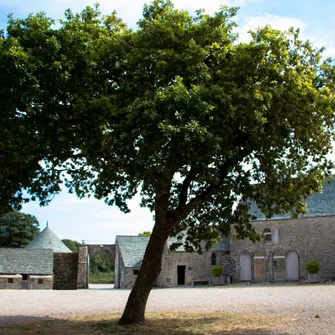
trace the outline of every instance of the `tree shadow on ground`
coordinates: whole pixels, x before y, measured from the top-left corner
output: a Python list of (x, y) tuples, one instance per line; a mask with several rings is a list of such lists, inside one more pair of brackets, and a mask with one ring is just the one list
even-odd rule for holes
[(78, 334), (83, 335), (99, 334), (136, 335), (146, 335), (150, 334), (159, 335), (201, 335), (205, 334), (218, 335), (287, 335), (287, 333), (276, 330), (276, 326), (280, 321), (273, 318), (268, 324), (266, 318), (258, 319), (255, 315), (255, 321), (244, 316), (228, 315), (208, 316), (192, 316), (188, 318), (186, 313), (181, 317), (165, 317), (161, 314), (147, 318), (146, 322), (138, 325), (118, 326), (117, 323), (120, 315), (89, 316), (68, 320), (51, 319), (47, 317), (31, 317), (17, 316), (7, 317), (6, 324), (2, 323), (0, 329), (0, 335), (42, 334), (55, 335), (61, 334), (74, 335)]

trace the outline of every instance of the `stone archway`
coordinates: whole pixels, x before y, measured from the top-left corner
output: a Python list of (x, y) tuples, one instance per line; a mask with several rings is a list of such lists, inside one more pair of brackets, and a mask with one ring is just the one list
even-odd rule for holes
[(246, 253), (242, 253), (240, 256), (240, 281), (251, 281), (252, 279), (251, 262), (251, 258), (250, 254)]
[(296, 251), (288, 251), (287, 255), (286, 256), (286, 279), (289, 281), (298, 281), (299, 279), (299, 260), (298, 255)]
[(254, 269), (254, 280), (257, 281), (265, 281), (266, 271), (266, 254), (264, 250), (260, 250), (256, 252), (255, 253), (253, 257)]
[(273, 255), (272, 261), (273, 267), (273, 279), (276, 281), (282, 281), (286, 280), (286, 262), (285, 251), (281, 250), (277, 250)]

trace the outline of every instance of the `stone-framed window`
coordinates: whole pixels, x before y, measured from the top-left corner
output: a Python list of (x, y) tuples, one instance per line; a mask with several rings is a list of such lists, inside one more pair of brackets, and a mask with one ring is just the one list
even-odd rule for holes
[(269, 228), (265, 228), (267, 229), (264, 229), (263, 233), (264, 239), (264, 243), (267, 244), (271, 244), (272, 242), (272, 234), (270, 229)]
[(13, 284), (14, 283), (14, 279), (12, 278), (8, 278), (8, 284)]
[(38, 279), (38, 284), (43, 284), (43, 279)]
[(138, 269), (134, 269), (133, 271), (133, 275), (138, 275), (139, 271)]
[(217, 265), (217, 263), (216, 254), (214, 253), (212, 253), (211, 258), (211, 263), (212, 267), (213, 265)]

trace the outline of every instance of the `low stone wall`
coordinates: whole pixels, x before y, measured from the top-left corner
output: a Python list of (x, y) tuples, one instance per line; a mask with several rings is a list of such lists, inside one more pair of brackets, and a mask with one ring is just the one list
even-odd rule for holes
[(22, 276), (20, 275), (0, 275), (0, 289), (21, 289), (22, 287)]
[(54, 253), (53, 270), (54, 276), (53, 289), (60, 290), (77, 290), (78, 265), (78, 253)]
[(53, 276), (51, 275), (47, 276), (39, 275), (31, 275), (29, 276), (30, 280), (30, 289), (36, 289), (40, 290), (47, 289), (52, 289), (53, 287)]

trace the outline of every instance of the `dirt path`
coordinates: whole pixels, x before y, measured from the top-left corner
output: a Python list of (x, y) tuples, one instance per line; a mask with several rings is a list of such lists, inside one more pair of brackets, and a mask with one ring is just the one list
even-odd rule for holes
[[(205, 312), (222, 311), (245, 313), (253, 313), (269, 315), (283, 315), (288, 320), (287, 324), (281, 325), (280, 334), (318, 334), (335, 335), (335, 285), (296, 285), (242, 286), (232, 285), (219, 288), (186, 288), (156, 289), (151, 292), (147, 307), (147, 311), (172, 311), (172, 310)], [(16, 291), (4, 290), (0, 291), (0, 326), (46, 319), (56, 318), (65, 319), (80, 315), (111, 313), (121, 313), (125, 304), (130, 290), (118, 290), (99, 285), (89, 290), (67, 291)]]

